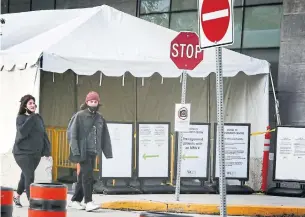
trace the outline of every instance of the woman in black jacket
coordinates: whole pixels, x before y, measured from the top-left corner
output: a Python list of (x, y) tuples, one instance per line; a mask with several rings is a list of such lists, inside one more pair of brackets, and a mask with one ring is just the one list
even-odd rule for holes
[(42, 156), (49, 157), (51, 152), (50, 151), (50, 143), (47, 135), (45, 129), (43, 121), (40, 115), (35, 113), (37, 107), (35, 103), (35, 98), (30, 95), (26, 95), (21, 98), (20, 103), (20, 107), (17, 118), (16, 123), (17, 130), (14, 147), (13, 148), (13, 154), (16, 162), (22, 171), (19, 183), (18, 182), (17, 194), (14, 198), (15, 205), (18, 207), (22, 207), (20, 200), (20, 196), (26, 189), (26, 193), (28, 200), (30, 197), (30, 186), (34, 181), (35, 170), (39, 164)]

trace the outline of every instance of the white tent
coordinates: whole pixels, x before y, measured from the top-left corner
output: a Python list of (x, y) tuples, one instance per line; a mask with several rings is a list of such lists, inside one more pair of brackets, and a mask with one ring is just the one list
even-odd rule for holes
[[(156, 72), (165, 78), (178, 78), (182, 72), (174, 64), (169, 57), (170, 42), (178, 33), (137, 18), (104, 5), (99, 7), (81, 9), (46, 11), (38, 11), (3, 15), (6, 23), (2, 28), (2, 50), (0, 54), (0, 65), (2, 70), (0, 74), (0, 96), (5, 105), (0, 108), (1, 117), (0, 128), (1, 151), (2, 155), (11, 151), (15, 134), (15, 118), (20, 97), (28, 92), (34, 94), (39, 102), (40, 85), (39, 58), (43, 55), (42, 70), (61, 74), (70, 69), (79, 75), (92, 75), (99, 71), (103, 74), (110, 77), (117, 77), (124, 76), (126, 72), (130, 72), (134, 77), (145, 78), (150, 77)], [(225, 81), (226, 122), (251, 122), (253, 131), (263, 131), (268, 124), (269, 120), (268, 82), (269, 66), (268, 62), (243, 55), (227, 49), (223, 49), (223, 63), (224, 77), (235, 77)], [(251, 139), (251, 160), (250, 167), (254, 170), (250, 174), (252, 183), (258, 184), (260, 180), (259, 168), (263, 151), (263, 138), (256, 137)], [(204, 51), (204, 60), (195, 70), (189, 71), (188, 75), (194, 78), (205, 78), (216, 71), (215, 54), (215, 49), (211, 48)], [(197, 113), (209, 112), (215, 116), (215, 97), (211, 97), (211, 103), (197, 104)], [(215, 92), (215, 85), (197, 90), (203, 92), (208, 91)], [(168, 109), (172, 114), (173, 110)]]

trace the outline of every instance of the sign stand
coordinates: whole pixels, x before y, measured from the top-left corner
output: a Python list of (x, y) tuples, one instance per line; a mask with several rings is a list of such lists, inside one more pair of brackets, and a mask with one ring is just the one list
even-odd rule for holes
[(222, 59), (222, 48), (217, 46), (216, 51), (216, 86), (217, 108), (217, 126), (218, 130), (217, 137), (217, 141), (219, 148), (219, 182), (220, 204), (220, 216), (225, 217), (227, 216), (226, 193), (226, 186), (225, 163), (225, 156), (224, 133), (224, 122), (223, 99), (223, 82)]
[[(194, 123), (190, 123), (190, 127), (188, 132), (184, 132), (183, 135), (181, 155), (181, 169), (180, 178), (181, 182), (180, 187), (180, 194), (216, 194), (216, 189), (212, 186), (205, 185), (205, 181), (209, 181), (210, 167), (210, 152), (211, 148), (210, 143), (210, 134), (211, 128), (209, 123), (192, 122)], [(178, 141), (177, 138), (175, 147), (175, 162), (177, 162)], [(175, 177), (177, 177), (177, 164), (174, 169), (175, 171)], [(179, 138), (179, 133), (177, 132), (175, 137)], [(199, 182), (198, 184), (197, 179)]]
[[(267, 194), (277, 196), (300, 197), (304, 197), (305, 193), (305, 175), (302, 171), (304, 167), (305, 158), (303, 145), (305, 140), (304, 134), (305, 132), (305, 126), (277, 126), (276, 133), (276, 143), (274, 152), (273, 175), (273, 180), (276, 184), (276, 186), (268, 189)], [(298, 188), (284, 187), (286, 186), (280, 185), (284, 182), (292, 182), (299, 183), (300, 187)]]
[[(180, 193), (181, 169), (181, 161), (182, 155), (181, 157), (182, 151), (182, 146), (183, 132), (179, 132), (178, 148), (177, 157), (177, 170), (176, 181), (175, 196), (177, 201), (179, 201), (180, 197)], [(187, 75), (186, 70), (184, 70), (182, 74), (182, 85), (181, 100), (181, 104), (185, 104), (186, 91)]]

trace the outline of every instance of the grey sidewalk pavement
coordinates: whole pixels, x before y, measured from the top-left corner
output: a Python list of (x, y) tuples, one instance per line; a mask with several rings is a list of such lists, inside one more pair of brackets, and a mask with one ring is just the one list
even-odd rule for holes
[[(99, 217), (139, 217), (139, 216), (141, 212), (132, 211), (128, 211), (106, 210), (102, 209), (94, 212), (88, 212), (76, 210), (72, 209), (68, 207), (67, 210), (67, 217), (94, 217), (92, 216)], [(104, 195), (94, 195), (94, 201), (97, 203), (107, 202), (121, 200), (128, 200), (128, 198), (133, 197), (131, 198), (136, 199), (140, 196), (143, 200), (145, 195), (125, 195), (116, 196)], [(14, 207), (13, 213), (13, 217), (27, 217), (28, 215), (28, 208), (29, 204), (26, 198), (25, 194), (21, 196), (21, 201), (23, 205), (23, 208), (18, 208)], [(189, 214), (178, 214), (180, 215), (194, 217), (214, 217), (210, 215)], [(166, 198), (166, 195), (146, 195), (150, 198), (154, 199), (159, 197)], [(68, 195), (68, 202), (70, 201), (71, 195)], [(189, 197), (191, 197), (190, 194)]]

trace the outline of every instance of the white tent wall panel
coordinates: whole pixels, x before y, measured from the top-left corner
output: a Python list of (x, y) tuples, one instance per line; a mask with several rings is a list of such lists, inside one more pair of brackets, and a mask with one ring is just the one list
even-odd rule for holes
[[(76, 96), (75, 89), (76, 82), (74, 73), (71, 71), (61, 74), (46, 72), (42, 71), (41, 80), (41, 113), (47, 126), (66, 127), (72, 115), (74, 114), (76, 106), (75, 101)], [(53, 80), (53, 75), (54, 77), (54, 83)]]
[[(161, 81), (162, 79), (160, 75), (154, 74), (152, 77), (144, 79), (144, 86), (142, 86), (142, 79), (138, 78), (137, 99), (137, 121), (153, 121), (157, 122), (166, 121), (171, 121), (171, 132), (174, 132), (174, 119), (175, 103), (181, 103), (181, 85), (180, 78), (164, 78), (162, 85)], [(187, 81), (186, 102), (191, 104), (191, 121), (203, 122), (207, 122), (208, 96), (208, 89), (207, 80), (203, 80), (202, 78), (192, 78), (188, 76)]]
[[(268, 75), (262, 75), (248, 76), (240, 72), (238, 75), (232, 78), (224, 78), (224, 102), (225, 122), (230, 123), (251, 123), (251, 132), (264, 131), (269, 123), (269, 90)], [(261, 172), (263, 151), (264, 139), (264, 135), (257, 136), (251, 136), (250, 155), (250, 172), (249, 174), (250, 178), (249, 185), (256, 190), (259, 190), (261, 185)], [(211, 105), (211, 122), (217, 122), (216, 87), (215, 75), (211, 75), (211, 89), (210, 91), (211, 97), (210, 101)]]
[[(20, 177), (21, 171), (19, 167), (16, 163), (12, 153), (16, 132), (16, 119), (20, 103), (21, 97), (26, 94), (32, 94), (36, 99), (36, 103), (39, 109), (40, 100), (40, 74), (36, 67), (31, 67), (24, 70), (4, 71), (0, 71), (0, 97), (4, 103), (0, 108), (0, 157), (0, 185), (16, 189)], [(46, 182), (50, 181), (50, 171), (46, 171), (44, 168), (46, 161), (43, 157), (38, 167), (40, 172), (38, 177), (38, 174), (35, 179), (39, 178), (39, 181)]]
[(133, 122), (135, 119), (136, 93), (135, 85), (136, 81), (134, 77), (130, 74), (126, 73), (124, 77), (124, 86), (122, 77), (106, 77), (103, 74), (100, 87), (100, 74), (99, 72), (91, 76), (79, 76), (78, 80), (77, 91), (77, 101), (79, 107), (85, 100), (85, 98), (89, 91), (95, 91), (99, 93), (101, 100), (102, 106), (100, 110), (104, 117), (109, 121), (119, 121), (123, 122), (126, 121)]
[[(135, 106), (137, 106), (137, 121), (171, 121), (171, 131), (174, 132), (174, 111), (175, 103), (179, 103), (181, 98), (181, 87), (180, 78), (164, 78), (161, 84), (162, 78), (158, 73), (149, 78), (145, 78), (143, 84), (141, 78), (137, 78), (137, 88), (135, 89), (135, 78), (129, 74), (125, 74), (124, 85), (122, 87), (122, 77), (109, 77), (103, 76), (101, 86), (99, 86), (100, 82), (100, 73), (97, 73), (92, 76), (79, 76), (76, 92), (77, 96), (77, 109), (84, 100), (87, 93), (92, 90), (97, 91), (100, 95), (103, 106), (101, 110), (106, 119), (110, 121), (135, 121)], [(240, 72), (237, 76), (224, 79), (224, 97), (225, 121), (237, 123), (251, 123), (251, 130), (252, 132), (265, 130), (269, 120), (268, 113), (268, 75), (262, 75), (248, 76)], [(76, 83), (74, 75), (70, 72), (62, 74), (55, 74), (55, 82), (52, 81), (52, 73), (47, 72), (42, 76), (41, 111), (45, 120), (48, 125), (66, 127), (69, 119), (73, 113), (75, 108), (73, 101), (75, 99), (74, 86)], [(215, 74), (212, 74), (205, 79), (188, 77), (187, 83), (186, 102), (191, 104), (191, 121), (196, 122), (216, 122), (216, 101)], [(251, 137), (250, 178), (250, 186), (257, 190), (259, 189), (261, 180), (261, 168), (264, 137), (260, 136)], [(211, 137), (213, 143), (213, 127)]]

